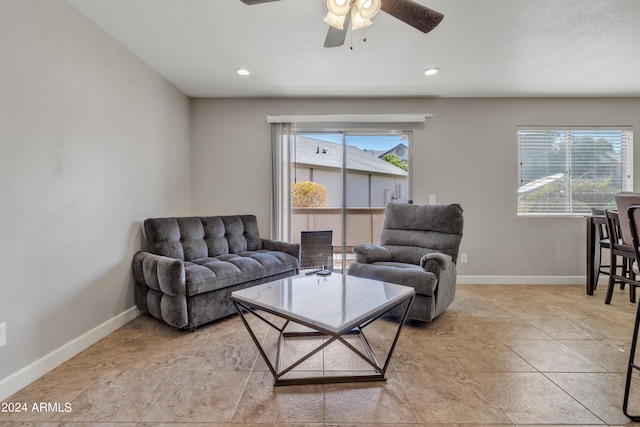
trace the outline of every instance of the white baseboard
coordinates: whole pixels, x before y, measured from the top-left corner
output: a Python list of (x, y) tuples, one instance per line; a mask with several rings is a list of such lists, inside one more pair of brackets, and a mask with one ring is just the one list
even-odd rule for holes
[(502, 285), (506, 284), (527, 285), (586, 285), (586, 276), (479, 276), (457, 275), (457, 284), (479, 284), (483, 285), (488, 284), (498, 284)]
[(58, 348), (27, 366), (0, 381), (0, 401), (2, 401), (63, 363), (124, 325), (139, 316), (141, 313), (137, 307), (132, 307), (127, 310)]

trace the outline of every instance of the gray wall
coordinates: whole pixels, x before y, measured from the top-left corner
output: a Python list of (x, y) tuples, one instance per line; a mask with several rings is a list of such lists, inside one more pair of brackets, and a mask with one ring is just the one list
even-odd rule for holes
[(0, 4), (0, 226), (1, 245), (0, 321), (7, 324), (7, 346), (0, 348), (0, 381), (134, 306), (131, 258), (142, 243), (141, 221), (150, 216), (190, 214), (190, 152), (189, 101), (183, 94), (62, 0), (2, 0)]
[[(461, 203), (465, 211), (465, 232), (461, 250), (469, 253), (469, 263), (460, 265), (458, 271), (466, 282), (494, 281), (580, 283), (585, 273), (585, 221), (581, 218), (516, 218), (517, 158), (516, 129), (518, 125), (630, 125), (640, 130), (640, 98), (604, 99), (416, 99), (192, 99), (192, 204), (194, 213), (252, 212), (258, 215), (260, 228), (263, 234), (270, 229), (270, 128), (266, 121), (268, 114), (432, 113), (434, 117), (427, 120), (425, 127), (414, 132), (413, 147), (414, 199), (416, 203), (428, 203), (429, 194), (436, 194), (438, 203)], [(636, 148), (634, 156), (637, 162), (640, 150)], [(640, 190), (639, 179), (636, 175), (636, 189)], [(223, 185), (210, 185), (218, 180)]]

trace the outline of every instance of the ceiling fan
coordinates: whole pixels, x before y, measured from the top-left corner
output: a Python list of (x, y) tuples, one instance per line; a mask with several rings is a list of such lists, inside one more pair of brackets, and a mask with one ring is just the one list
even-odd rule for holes
[[(329, 10), (325, 20), (330, 26), (325, 42), (323, 47), (335, 47), (343, 45), (351, 22), (353, 29), (360, 29), (372, 24), (371, 19), (377, 12), (381, 10), (424, 33), (428, 33), (440, 23), (444, 15), (410, 0), (327, 0), (327, 6)], [(244, 4), (251, 5), (272, 2), (281, 0), (241, 0)]]

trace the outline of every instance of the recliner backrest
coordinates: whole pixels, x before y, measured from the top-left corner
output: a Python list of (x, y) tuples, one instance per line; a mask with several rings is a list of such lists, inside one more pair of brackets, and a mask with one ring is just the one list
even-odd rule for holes
[(217, 256), (232, 253), (237, 253), (249, 250), (257, 250), (262, 248), (262, 243), (258, 231), (257, 220), (254, 215), (238, 215), (236, 216), (190, 217), (148, 218), (144, 222), (144, 226), (148, 252), (155, 254), (188, 261), (201, 258)]
[(386, 209), (383, 226), (380, 238), (380, 244), (390, 249), (394, 260), (417, 264), (426, 253), (441, 252), (449, 255), (456, 262), (463, 231), (463, 210), (459, 204), (435, 205), (389, 204)]

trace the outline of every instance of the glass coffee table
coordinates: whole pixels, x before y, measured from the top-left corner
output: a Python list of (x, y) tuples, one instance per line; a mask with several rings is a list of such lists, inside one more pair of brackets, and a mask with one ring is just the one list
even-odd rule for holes
[[(231, 297), (244, 324), (273, 376), (275, 386), (362, 381), (386, 381), (386, 372), (415, 292), (412, 287), (334, 273), (328, 276), (300, 275), (278, 280), (233, 292)], [(306, 375), (298, 370), (292, 375), (295, 369), (331, 344), (340, 342), (369, 368), (364, 373), (345, 371), (336, 375), (324, 372), (320, 375)], [(392, 340), (380, 363), (363, 330), (396, 306), (402, 314), (399, 321), (393, 324)], [(268, 357), (264, 344), (257, 338), (254, 318), (249, 316), (254, 316), (278, 333), (274, 362)], [(284, 351), (306, 339), (318, 344), (308, 350), (309, 346), (302, 345), (303, 351), (286, 364)], [(360, 338), (354, 341), (353, 336)]]

